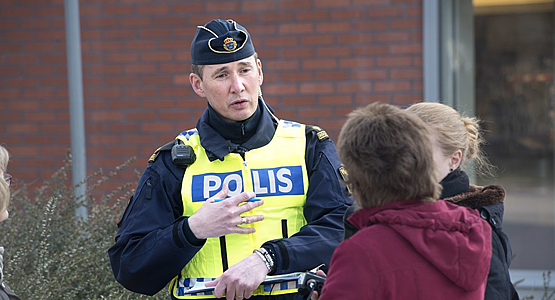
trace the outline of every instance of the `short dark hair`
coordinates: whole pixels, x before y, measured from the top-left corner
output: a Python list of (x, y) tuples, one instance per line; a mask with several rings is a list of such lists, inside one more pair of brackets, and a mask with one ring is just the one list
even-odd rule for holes
[(379, 206), (396, 201), (403, 201), (417, 198), (424, 202), (433, 202), (440, 196), (441, 188), (433, 158), (433, 137), (423, 121), (416, 116), (395, 106), (387, 104), (374, 103), (365, 107), (357, 109), (350, 113), (346, 122), (341, 130), (338, 141), (338, 153), (348, 173), (347, 183), (359, 207), (366, 208)]
[(203, 73), (204, 65), (199, 65), (191, 64), (191, 72), (199, 76), (202, 81), (203, 77), (202, 75)]

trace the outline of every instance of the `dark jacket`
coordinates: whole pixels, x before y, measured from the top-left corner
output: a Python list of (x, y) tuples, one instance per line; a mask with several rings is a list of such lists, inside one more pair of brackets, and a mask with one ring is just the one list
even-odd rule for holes
[[(501, 186), (495, 185), (483, 187), (476, 186), (469, 183), (469, 179), (463, 170), (457, 169), (444, 178), (441, 183), (443, 190), (440, 198), (454, 203), (463, 206), (476, 209), (480, 212), (481, 217), (488, 221), (492, 228), (492, 255), (485, 295), (485, 300), (518, 300), (519, 298), (515, 288), (510, 279), (509, 268), (512, 256), (512, 251), (508, 236), (503, 232), (502, 227), (504, 208), (505, 191)], [(346, 219), (356, 210), (354, 206), (349, 208), (344, 217), (345, 230), (344, 239), (352, 236), (358, 229)]]
[(9, 287), (2, 282), (1, 284), (0, 282), (0, 300), (21, 300)]
[(3, 262), (4, 248), (0, 246), (0, 300), (21, 300), (14, 292), (10, 287), (6, 285), (4, 281), (3, 268)]
[[(153, 295), (165, 286), (172, 278), (176, 276), (204, 244), (205, 240), (196, 239), (189, 228), (187, 218), (183, 217), (183, 206), (181, 196), (181, 186), (185, 169), (178, 167), (171, 162), (171, 151), (160, 151), (153, 158), (140, 179), (135, 194), (132, 198), (120, 222), (114, 245), (108, 250), (115, 279), (128, 289), (142, 294)], [(309, 178), (309, 185), (306, 202), (303, 212), (308, 223), (299, 232), (286, 239), (280, 239), (266, 242), (263, 246), (272, 250), (276, 259), (276, 267), (273, 274), (280, 274), (311, 269), (323, 263), (328, 265), (333, 251), (342, 239), (343, 230), (342, 219), (346, 209), (352, 202), (341, 182), (340, 163), (334, 144), (320, 128), (307, 126), (306, 137), (306, 153), (305, 160)], [(249, 150), (266, 145), (272, 138), (277, 125), (269, 112), (259, 100), (259, 109), (254, 117), (256, 121), (252, 134), (248, 134), (252, 125), (247, 122), (247, 135), (240, 144), (226, 140), (220, 133), (223, 129), (211, 127), (215, 123), (214, 116), (210, 116), (211, 109), (207, 109), (199, 120), (196, 127), (199, 133), (202, 145), (211, 160), (222, 159), (229, 153), (239, 149)], [(228, 136), (229, 132), (224, 132), (223, 136)]]
[[(489, 222), (492, 228), (492, 256), (491, 263), (485, 295), (486, 300), (500, 299), (515, 300), (519, 299), (518, 293), (511, 281), (509, 272), (512, 256), (512, 251), (508, 237), (503, 231), (502, 225), (503, 221), (504, 207), (505, 191), (501, 186), (493, 185), (482, 187), (469, 184), (467, 191), (454, 195), (448, 195), (448, 191), (444, 191), (444, 200), (463, 206), (475, 209), (479, 211), (482, 218)], [(449, 182), (456, 182), (468, 178), (463, 171), (457, 170), (445, 178), (444, 181)]]
[(424, 203), (417, 199), (390, 203), (383, 206), (359, 210), (349, 217), (349, 221), (360, 231), (341, 243), (333, 254), (330, 269), (319, 300), (400, 299), (480, 299), (484, 295), (491, 254), (491, 228), (475, 211), (444, 201)]

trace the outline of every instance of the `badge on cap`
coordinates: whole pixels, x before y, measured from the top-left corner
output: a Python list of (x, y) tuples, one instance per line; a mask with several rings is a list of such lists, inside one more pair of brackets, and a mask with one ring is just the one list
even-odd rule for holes
[(224, 47), (227, 51), (231, 51), (235, 50), (237, 46), (237, 42), (232, 39), (234, 38), (229, 37), (224, 40)]
[(231, 20), (225, 20), (217, 19), (209, 22), (202, 26), (197, 26), (197, 31), (191, 45), (191, 63), (197, 65), (207, 65), (222, 64), (237, 61), (251, 56), (255, 54), (254, 46), (248, 33), (244, 27)]

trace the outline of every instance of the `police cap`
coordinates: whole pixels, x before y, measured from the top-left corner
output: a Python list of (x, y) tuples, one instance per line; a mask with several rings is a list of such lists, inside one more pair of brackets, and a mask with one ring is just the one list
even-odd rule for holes
[(192, 64), (199, 65), (206, 65), (221, 64), (236, 61), (252, 56), (255, 52), (250, 35), (244, 27), (232, 20), (225, 20), (217, 19), (209, 22), (202, 26), (198, 26), (191, 45), (191, 58)]

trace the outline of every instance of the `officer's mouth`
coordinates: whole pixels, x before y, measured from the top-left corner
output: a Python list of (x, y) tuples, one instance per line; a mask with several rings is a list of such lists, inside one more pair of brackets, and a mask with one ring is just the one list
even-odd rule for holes
[(229, 105), (233, 108), (236, 109), (240, 109), (245, 108), (248, 104), (249, 102), (246, 100), (235, 100)]

